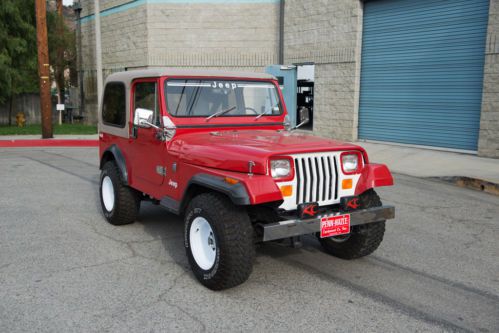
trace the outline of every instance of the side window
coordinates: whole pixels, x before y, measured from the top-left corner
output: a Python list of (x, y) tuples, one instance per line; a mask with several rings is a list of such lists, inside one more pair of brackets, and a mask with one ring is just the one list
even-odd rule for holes
[(102, 114), (102, 119), (104, 123), (113, 126), (124, 127), (126, 122), (126, 96), (125, 87), (123, 83), (115, 82), (111, 82), (106, 85), (103, 99)]
[(134, 100), (134, 113), (137, 108), (141, 108), (150, 110), (154, 111), (153, 121), (155, 125), (160, 125), (160, 114), (158, 102), (157, 87), (157, 82), (140, 82), (135, 85)]

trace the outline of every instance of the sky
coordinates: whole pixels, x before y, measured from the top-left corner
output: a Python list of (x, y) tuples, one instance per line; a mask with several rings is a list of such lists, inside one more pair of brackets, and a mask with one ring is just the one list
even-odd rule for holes
[(63, 4), (66, 6), (72, 5), (73, 4), (73, 0), (63, 0)]

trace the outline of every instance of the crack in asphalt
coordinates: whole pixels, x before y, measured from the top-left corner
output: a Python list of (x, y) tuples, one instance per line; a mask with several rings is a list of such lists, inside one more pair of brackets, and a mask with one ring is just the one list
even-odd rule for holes
[[(154, 300), (145, 304), (141, 305), (139, 308), (135, 308), (133, 311), (139, 314), (144, 311), (155, 306), (160, 303), (164, 303), (172, 307), (177, 309), (184, 314), (193, 321), (199, 324), (200, 328), (201, 328), (200, 332), (207, 332), (206, 324), (204, 322), (189, 311), (168, 299), (167, 295), (178, 286), (177, 285), (181, 279), (189, 273), (189, 270), (186, 270), (179, 266), (182, 272), (177, 275), (173, 280), (171, 285), (156, 296)], [(134, 295), (132, 295), (128, 298), (130, 298)]]
[[(166, 298), (167, 294), (173, 290), (182, 277), (189, 273), (189, 270), (185, 268), (180, 265), (177, 266), (183, 271), (173, 281), (172, 285), (164, 291), (158, 295), (156, 300), (147, 305), (142, 306), (141, 308), (144, 309), (148, 308), (160, 302), (164, 302), (166, 304), (178, 309), (179, 311), (183, 313), (196, 322), (201, 326), (202, 332), (206, 332), (206, 324), (187, 310), (183, 308), (176, 304), (172, 303)], [(156, 258), (148, 257), (140, 254), (133, 248), (133, 244), (140, 243), (154, 242), (160, 240), (166, 240), (174, 237), (162, 238), (164, 237), (156, 238), (151, 240), (143, 241), (126, 241), (112, 237), (101, 232), (97, 230), (95, 226), (85, 223), (85, 225), (89, 226), (94, 233), (98, 235), (106, 238), (110, 240), (127, 246), (127, 248), (131, 251), (132, 255), (115, 261), (119, 261), (129, 259), (136, 257), (140, 257), (146, 259), (155, 261), (161, 264), (168, 263), (175, 263), (173, 260), (171, 261), (160, 260)]]
[(180, 278), (186, 275), (189, 271), (183, 269), (183, 272), (176, 278), (174, 280), (171, 286), (158, 296), (158, 300), (163, 302), (173, 307), (178, 309), (179, 311), (183, 313), (196, 322), (202, 327), (201, 332), (206, 332), (206, 325), (202, 320), (198, 318), (187, 310), (177, 304), (173, 303), (169, 300), (165, 298), (174, 288), (180, 280)]
[(1, 270), (8, 267), (12, 265), (12, 263), (8, 263), (0, 266), (0, 270)]
[(49, 279), (59, 274), (73, 272), (81, 269), (85, 269), (98, 267), (110, 265), (118, 262), (125, 261), (129, 259), (133, 258), (133, 256), (127, 256), (129, 257), (125, 257), (111, 260), (95, 264), (87, 265), (83, 265), (71, 267), (66, 269), (49, 272), (47, 273), (50, 273), (42, 278), (44, 279)]

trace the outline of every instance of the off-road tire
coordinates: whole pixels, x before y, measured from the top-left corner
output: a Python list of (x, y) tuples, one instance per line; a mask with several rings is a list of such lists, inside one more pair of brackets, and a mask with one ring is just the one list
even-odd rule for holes
[[(203, 193), (193, 198), (186, 211), (185, 220), (184, 241), (186, 252), (192, 271), (201, 284), (212, 290), (221, 290), (234, 287), (246, 281), (252, 272), (255, 250), (253, 240), (253, 229), (246, 210), (236, 206), (226, 196), (216, 193)], [(214, 234), (216, 243), (216, 253), (213, 266), (206, 270), (202, 269), (195, 260), (191, 249), (190, 238), (190, 231), (191, 225), (196, 217), (202, 217), (208, 222)]]
[[(139, 211), (141, 199), (138, 193), (133, 189), (123, 184), (121, 177), (119, 168), (114, 161), (108, 161), (104, 166), (101, 173), (99, 191), (102, 210), (103, 214), (108, 222), (113, 225), (124, 225), (132, 223), (136, 220)], [(110, 177), (114, 191), (114, 206), (109, 212), (106, 208), (103, 198), (103, 181), (105, 177)]]
[[(383, 239), (385, 228), (385, 221), (380, 221), (363, 225), (353, 226), (349, 238), (341, 242), (336, 241), (331, 238), (319, 238), (319, 241), (326, 252), (334, 256), (347, 260), (359, 258), (373, 253), (379, 246)], [(362, 194), (360, 197), (361, 208), (366, 209), (364, 208), (378, 207), (382, 205), (380, 198), (374, 190), (370, 189)]]

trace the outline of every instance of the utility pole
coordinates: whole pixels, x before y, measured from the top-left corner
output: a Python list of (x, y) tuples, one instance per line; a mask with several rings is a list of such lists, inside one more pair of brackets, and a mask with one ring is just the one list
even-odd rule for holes
[(99, 0), (94, 0), (95, 29), (96, 46), (95, 48), (97, 79), (97, 101), (98, 105), (97, 106), (98, 110), (100, 110), (101, 100), (103, 92), (103, 86), (102, 67), (101, 44), (101, 40), (100, 17), (100, 11)]
[(42, 138), (53, 138), (52, 125), (52, 115), (50, 89), (50, 71), (47, 34), (46, 13), (46, 0), (35, 0), (36, 21), (37, 31), (38, 66), (40, 91), (40, 95), (42, 130)]
[(56, 0), (56, 6), (57, 12), (60, 17), (62, 17), (63, 4), (62, 0)]

